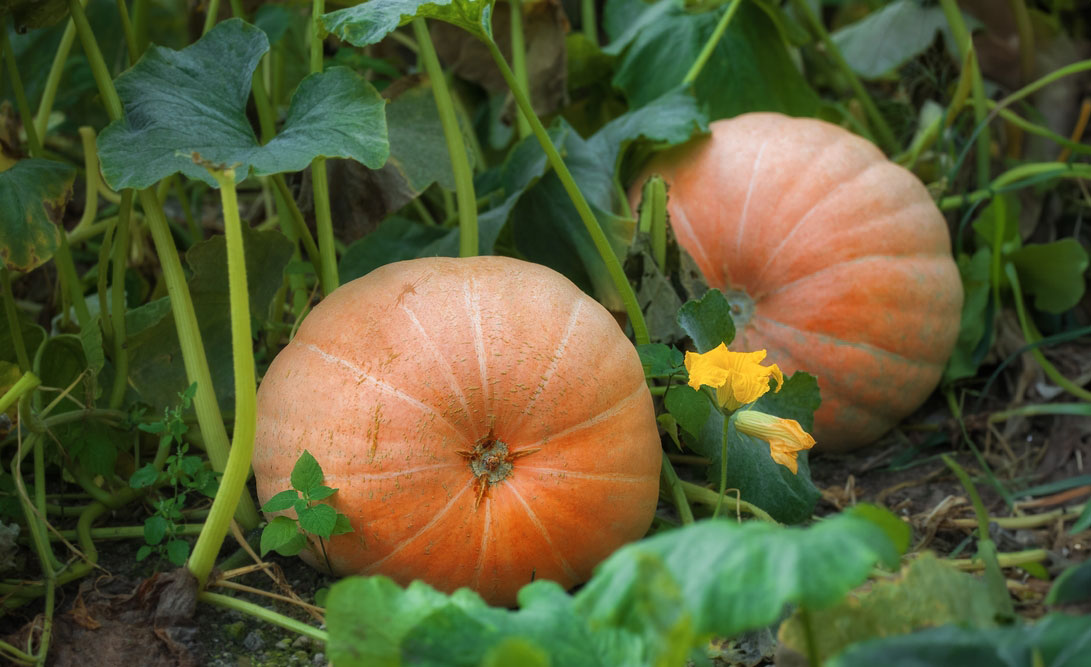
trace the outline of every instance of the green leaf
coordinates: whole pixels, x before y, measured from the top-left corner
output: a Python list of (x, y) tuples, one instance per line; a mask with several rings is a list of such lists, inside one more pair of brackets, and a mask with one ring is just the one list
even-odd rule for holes
[(300, 527), (307, 533), (326, 539), (330, 537), (337, 523), (337, 513), (331, 505), (318, 504), (297, 511)]
[(68, 454), (73, 457), (81, 468), (92, 476), (99, 475), (106, 477), (113, 474), (118, 453), (117, 442), (124, 442), (124, 433), (98, 421), (86, 421), (65, 426), (58, 429), (56, 435), (60, 441), (66, 443)]
[(964, 299), (959, 333), (955, 349), (945, 369), (944, 376), (947, 382), (973, 376), (984, 357), (986, 350), (980, 345), (989, 331), (986, 315), (990, 294), (991, 279), (990, 274), (991, 251), (988, 247), (979, 249), (971, 258), (963, 254), (957, 259), (964, 292)]
[(146, 543), (153, 546), (161, 543), (165, 536), (167, 531), (168, 525), (167, 519), (162, 516), (156, 515), (145, 520), (144, 525), (144, 535)]
[[(905, 634), (925, 628), (954, 623), (970, 627), (994, 627), (997, 612), (982, 581), (974, 576), (960, 572), (929, 553), (911, 562), (896, 579), (877, 582), (869, 591), (848, 597), (812, 616), (822, 630), (815, 633), (817, 654), (823, 662), (854, 643), (873, 638)], [(807, 655), (805, 623), (798, 611), (781, 625), (778, 635), (782, 649), (790, 649), (803, 656)]]
[(1049, 313), (1060, 314), (1074, 307), (1083, 297), (1086, 287), (1084, 276), (1089, 266), (1088, 253), (1075, 238), (1068, 238), (1045, 244), (1029, 244), (1007, 255), (1018, 272), (1023, 289), (1034, 296), (1035, 307)]
[(129, 484), (131, 488), (136, 489), (146, 488), (154, 484), (158, 478), (159, 473), (150, 462), (135, 471), (129, 479)]
[(299, 492), (296, 490), (285, 490), (276, 494), (260, 507), (262, 512), (278, 512), (290, 509), (299, 498)]
[(637, 352), (644, 370), (645, 378), (661, 378), (685, 373), (683, 364), (684, 356), (682, 352), (674, 347), (659, 343), (637, 345)]
[(215, 187), (216, 183), (206, 169), (191, 158), (195, 152), (205, 161), (236, 167), (237, 180), (243, 180), (252, 170), (255, 175), (300, 171), (318, 156), (351, 158), (373, 168), (381, 167), (389, 154), (383, 100), (371, 85), (347, 68), (334, 67), (304, 78), (294, 93), (280, 133), (265, 146), (259, 144), (245, 113), (253, 72), (269, 45), (265, 32), (238, 19), (229, 19), (216, 25), (198, 41), (180, 52), (153, 45), (136, 65), (115, 80), (126, 111), (125, 119), (111, 123), (97, 138), (103, 177), (114, 189), (147, 187), (177, 171)]
[(826, 663), (828, 667), (917, 667), (925, 664), (931, 667), (964, 667), (968, 665), (988, 665), (992, 667), (1022, 667), (1033, 665), (1044, 667), (1083, 667), (1091, 650), (1091, 625), (1085, 616), (1069, 616), (1061, 614), (1050, 614), (1033, 624), (983, 629), (968, 629), (949, 625), (902, 636), (867, 641), (855, 645)]
[(364, 236), (350, 245), (342, 256), (339, 268), (341, 282), (345, 283), (365, 275), (376, 268), (392, 262), (420, 257), (425, 248), (433, 242), (446, 236), (451, 230), (431, 225), (420, 223), (395, 215), (383, 221), (376, 230)]
[(934, 42), (936, 34), (948, 25), (942, 8), (938, 6), (924, 6), (915, 0), (896, 0), (832, 34), (832, 38), (845, 60), (856, 73), (866, 78), (877, 78), (899, 67), (925, 51)]
[(68, 4), (63, 0), (3, 0), (0, 4), (0, 16), (12, 15), (15, 31), (19, 33), (24, 33), (29, 29), (36, 29), (52, 26), (66, 17), (68, 13)]
[(103, 347), (103, 340), (101, 326), (101, 315), (95, 315), (81, 328), (79, 336), (89, 368), (95, 376), (105, 367), (105, 355)]
[(142, 545), (138, 550), (135, 557), (138, 562), (146, 559), (150, 556), (153, 551), (152, 547), (146, 545)]
[(357, 5), (320, 16), (320, 24), (326, 31), (356, 46), (361, 47), (377, 43), (401, 25), (406, 25), (415, 18), (432, 18), (456, 25), (481, 38), (491, 35), (491, 12), (495, 0), (438, 0), (431, 2), (420, 0), (371, 0)]
[[(742, 500), (755, 504), (780, 522), (796, 523), (809, 519), (820, 494), (811, 480), (807, 451), (798, 454), (798, 472), (794, 474), (771, 458), (768, 441), (737, 432), (734, 414), (728, 424), (727, 487), (739, 489)], [(784, 418), (795, 419), (808, 432), (813, 428), (813, 413), (819, 404), (817, 383), (812, 375), (798, 372), (786, 380), (780, 392), (770, 391), (753, 404), (753, 409)], [(702, 428), (696, 434), (688, 429), (684, 439), (689, 448), (712, 461), (707, 469), (707, 479), (718, 484), (721, 476), (723, 414), (718, 410), (711, 410)]]
[(678, 323), (694, 342), (697, 352), (704, 353), (718, 347), (721, 343), (729, 344), (734, 340), (735, 330), (730, 304), (719, 289), (710, 289), (700, 300), (688, 301), (682, 307), (677, 316)]
[(644, 638), (646, 645), (669, 650), (666, 640), (695, 647), (712, 636), (732, 637), (747, 630), (761, 628), (774, 623), (789, 603), (817, 610), (827, 607), (866, 580), (875, 564), (897, 565), (900, 556), (880, 527), (850, 511), (804, 529), (782, 527), (766, 523), (705, 520), (622, 547), (599, 566), (593, 579), (576, 595), (575, 611), (587, 617), (592, 627), (626, 630)]
[(1081, 563), (1067, 568), (1054, 582), (1045, 600), (1046, 604), (1052, 605), (1071, 604), (1077, 604), (1091, 601), (1091, 560), (1087, 560)]
[(189, 555), (190, 550), (190, 546), (187, 541), (179, 539), (175, 539), (168, 542), (166, 546), (168, 560), (173, 564), (178, 567), (184, 566)]
[(403, 589), (384, 576), (346, 578), (332, 587), (327, 599), (327, 620), (330, 636), (327, 648), (331, 662), (343, 667), (411, 664), (419, 666), (479, 666), (491, 655), (514, 649), (513, 644), (534, 646), (549, 653), (550, 664), (572, 667), (643, 664), (639, 640), (620, 631), (607, 629), (592, 632), (574, 610), (573, 599), (554, 582), (538, 581), (523, 588), (519, 595), (520, 610), (512, 611), (487, 606), (476, 594), (465, 588), (447, 596), (418, 581)]
[(260, 555), (265, 556), (270, 550), (279, 550), (289, 544), (299, 534), (298, 525), (295, 520), (285, 516), (277, 516), (263, 528), (260, 543)]
[(29, 272), (47, 261), (53, 256), (58, 244), (58, 224), (63, 216), (75, 176), (75, 169), (71, 166), (49, 160), (29, 159), (19, 161), (9, 169), (0, 173), (0, 258), (9, 270)]
[(331, 532), (331, 535), (346, 534), (354, 532), (353, 528), (350, 521), (346, 515), (338, 512), (336, 515), (335, 525)]
[(547, 653), (541, 646), (529, 640), (516, 637), (508, 637), (498, 643), (487, 652), (480, 663), (482, 667), (507, 667), (513, 665), (519, 665), (523, 667), (550, 667), (551, 662)]
[(655, 142), (659, 148), (680, 144), (689, 141), (695, 134), (708, 132), (708, 119), (700, 110), (693, 96), (681, 89), (674, 89), (640, 107), (631, 110), (612, 120), (599, 130), (591, 139), (592, 148), (598, 152), (602, 161), (613, 169), (629, 144), (640, 139)]
[[(752, 2), (743, 2), (693, 86), (698, 105), (707, 112), (709, 119), (725, 118), (751, 111), (777, 111), (796, 116), (816, 115), (820, 100), (797, 69), (776, 26), (762, 5)], [(678, 87), (713, 32), (727, 4), (706, 12), (690, 12), (684, 0), (667, 0), (651, 4), (638, 0), (610, 0), (605, 9), (604, 25), (613, 41), (602, 49), (608, 54), (621, 54), (613, 80), (614, 85), (621, 89), (633, 108), (644, 106)]]
[(290, 478), (293, 488), (305, 494), (320, 486), (323, 481), (323, 473), (320, 465), (308, 450), (303, 450), (293, 467)]
[(686, 384), (674, 384), (667, 391), (664, 398), (665, 407), (670, 414), (685, 431), (694, 436), (699, 436), (712, 411), (712, 403), (707, 395), (700, 391), (694, 390)]
[[(82, 382), (90, 382), (91, 378), (83, 374), (88, 366), (83, 350), (82, 342), (78, 336), (70, 334), (62, 334), (47, 338), (39, 348), (34, 361), (34, 367), (44, 386), (66, 388), (79, 378), (83, 377)], [(65, 410), (82, 408), (71, 398), (66, 398), (59, 403)], [(84, 391), (78, 383), (69, 396), (80, 397)]]
[(314, 502), (323, 500), (336, 493), (337, 489), (331, 488), (327, 486), (321, 485), (313, 488), (306, 494), (308, 501)]
[[(28, 355), (33, 359), (38, 349), (47, 336), (43, 328), (29, 321), (17, 312), (19, 325)], [(0, 316), (0, 360), (17, 364), (18, 362), (15, 346), (7, 316)]]
[(1001, 250), (1005, 253), (1018, 249), (1022, 243), (1019, 234), (1020, 201), (1012, 192), (996, 195), (981, 212), (972, 224), (975, 234), (975, 239), (979, 248), (993, 247), (996, 228), (999, 223), (1003, 225), (1000, 238)]
[[(186, 257), (193, 274), (188, 281), (220, 408), (227, 411), (234, 407), (234, 388), (225, 239), (222, 235), (192, 246)], [(130, 329), (128, 344), (130, 357), (130, 381), (144, 400), (158, 410), (176, 405), (178, 393), (189, 386), (169, 302), (163, 303), (157, 300), (128, 313), (125, 322), (142, 325), (143, 329)], [(256, 231), (243, 226), (243, 235), (252, 321), (265, 322), (273, 296), (282, 283), (284, 268), (291, 257), (293, 245), (278, 230)]]

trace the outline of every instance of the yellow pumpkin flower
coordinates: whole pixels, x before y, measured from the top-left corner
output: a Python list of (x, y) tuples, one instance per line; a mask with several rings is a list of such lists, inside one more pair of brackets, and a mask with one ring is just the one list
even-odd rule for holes
[(738, 431), (767, 441), (770, 446), (770, 454), (774, 461), (788, 468), (795, 475), (798, 471), (798, 451), (812, 448), (815, 443), (814, 438), (803, 430), (798, 421), (782, 418), (752, 410), (747, 410), (736, 414), (735, 425)]
[(721, 407), (733, 411), (743, 405), (754, 402), (768, 391), (770, 378), (776, 379), (776, 391), (779, 391), (784, 381), (783, 374), (777, 365), (763, 366), (759, 364), (766, 356), (765, 349), (747, 353), (729, 351), (723, 342), (718, 347), (703, 354), (686, 352), (684, 364), (689, 374), (689, 386), (698, 390), (703, 384), (717, 389), (717, 400)]

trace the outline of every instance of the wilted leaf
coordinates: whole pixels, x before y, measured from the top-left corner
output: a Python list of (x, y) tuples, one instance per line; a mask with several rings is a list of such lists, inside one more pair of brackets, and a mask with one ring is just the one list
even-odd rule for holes
[(0, 174), (0, 257), (8, 269), (29, 272), (51, 258), (58, 244), (58, 227), (71, 192), (76, 170), (70, 166), (49, 160), (30, 159), (17, 162), (14, 166)]
[(717, 289), (710, 289), (700, 300), (688, 301), (682, 306), (677, 315), (678, 324), (690, 336), (698, 353), (705, 353), (723, 344), (729, 344), (733, 341), (735, 334), (734, 322), (731, 313), (731, 306), (721, 291)]
[[(996, 626), (996, 610), (992, 604), (988, 592), (980, 579), (960, 571), (927, 554), (906, 567), (897, 579), (877, 582), (869, 591), (849, 596), (836, 604), (811, 617), (818, 655), (823, 661), (835, 655), (854, 643), (874, 638), (906, 634), (921, 629), (950, 623), (979, 628)], [(779, 637), (782, 647), (807, 655), (805, 632), (799, 612), (780, 625)]]

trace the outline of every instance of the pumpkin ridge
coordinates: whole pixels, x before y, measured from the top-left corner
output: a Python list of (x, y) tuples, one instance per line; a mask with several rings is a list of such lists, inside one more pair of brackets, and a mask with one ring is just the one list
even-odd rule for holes
[(471, 588), (478, 591), (480, 587), (480, 580), (485, 564), (488, 542), (492, 522), (491, 517), (491, 506), (489, 503), (490, 498), (485, 498), (484, 514), (482, 535), (477, 559), (471, 580)]
[[(769, 255), (765, 264), (755, 275), (754, 284), (761, 284), (761, 280), (777, 256), (796, 232), (801, 228), (814, 211), (818, 210), (819, 206), (838, 193), (847, 185), (855, 181), (874, 167), (883, 163), (870, 163), (864, 165), (849, 178), (845, 179), (834, 188), (825, 192), (812, 205), (796, 222)], [(837, 144), (839, 142), (835, 141), (826, 145), (826, 148)], [(797, 183), (803, 180), (799, 179)]]
[[(750, 322), (759, 319), (774, 325), (786, 328), (835, 345), (864, 350), (871, 353), (879, 354), (910, 365), (925, 368), (942, 367), (943, 364), (919, 359), (912, 359), (893, 351), (867, 343), (855, 341), (850, 341), (810, 330), (801, 329), (790, 324), (776, 320), (766, 316), (755, 313)], [(887, 400), (882, 397), (878, 397), (879, 400)]]
[(791, 281), (782, 284), (770, 291), (761, 293), (753, 297), (755, 305), (761, 300), (778, 294), (788, 289), (797, 287), (799, 283), (812, 279), (836, 268), (865, 261), (873, 261), (879, 259), (893, 260), (912, 259), (942, 259), (946, 257), (933, 252), (920, 252), (916, 253), (891, 254), (879, 253), (872, 253), (851, 258), (831, 264), (796, 278)]
[(646, 388), (645, 380), (641, 377), (641, 382), (634, 391), (619, 400), (607, 409), (579, 423), (557, 432), (549, 434), (537, 442), (526, 446), (520, 446), (520, 450), (528, 448), (544, 448), (551, 441), (566, 437), (576, 432), (599, 424), (610, 419), (619, 414), (629, 401), (636, 397), (642, 396), (642, 389)]
[(471, 410), (464, 394), (447, 359), (441, 355), (435, 343), (428, 334), (414, 312), (407, 305), (399, 304), (400, 309), (407, 315), (419, 333), (421, 339), (431, 354), (437, 366), (444, 370), (449, 387), (458, 399), (467, 417), (471, 419)]
[(552, 554), (557, 560), (566, 576), (574, 581), (578, 581), (582, 579), (571, 566), (552, 540), (547, 529), (530, 506), (519, 491), (516, 485), (512, 484), (509, 489), (522, 506), (531, 522), (539, 532), (546, 543), (550, 548)]
[(568, 477), (597, 481), (618, 482), (633, 483), (644, 482), (650, 479), (659, 477), (659, 475), (651, 476), (645, 476), (633, 475), (622, 473), (605, 474), (599, 473), (587, 473), (554, 468), (531, 467), (527, 466), (520, 466), (519, 471), (530, 472), (550, 473)]
[(482, 403), (489, 422), (486, 426), (487, 431), (491, 431), (494, 425), (492, 421), (493, 409), (491, 393), (489, 389), (484, 338), (482, 330), (482, 318), (480, 308), (479, 297), (476, 291), (476, 284), (472, 276), (468, 280), (469, 284), (463, 283), (462, 288), (473, 331), (475, 349), (478, 359), (478, 364), (481, 380)]
[[(754, 186), (757, 181), (757, 173), (761, 167), (762, 157), (770, 139), (766, 139), (759, 148), (753, 165), (750, 170), (750, 178), (737, 227), (736, 242), (735, 247), (734, 256), (738, 258), (742, 245), (741, 240), (745, 235), (749, 205)], [(727, 258), (724, 258), (726, 263), (728, 262)]]
[(432, 414), (462, 439), (469, 442), (465, 434), (453, 424), (441, 413), (426, 403), (406, 393), (402, 390), (388, 383), (365, 372), (354, 364), (329, 353), (312, 343), (304, 343), (303, 348), (316, 354), (326, 362), (344, 368), (354, 374), (359, 385), (367, 380), (376, 387), (408, 404), (415, 406), (425, 413)]
[[(690, 221), (683, 204), (679, 204), (677, 212), (670, 214), (672, 226), (677, 226), (677, 222), (682, 222), (693, 243), (697, 253), (690, 252), (691, 256), (699, 253), (700, 257), (694, 257), (699, 267), (702, 266), (711, 268), (711, 260), (703, 245), (703, 239), (696, 234)], [(726, 267), (721, 267), (724, 277), (726, 277)]]
[(445, 506), (433, 515), (430, 519), (421, 529), (411, 536), (400, 541), (397, 546), (382, 558), (372, 563), (365, 568), (365, 572), (372, 572), (379, 568), (384, 563), (399, 553), (438, 524), (444, 515), (454, 507), (460, 497), (469, 489), (473, 487), (476, 478), (472, 477), (457, 493), (452, 496)]
[[(582, 308), (583, 301), (576, 301), (568, 320), (566, 327), (557, 346), (552, 355), (551, 361), (543, 373), (539, 383), (527, 401), (522, 413), (522, 419), (518, 420), (520, 425), (524, 419), (530, 416), (538, 399), (554, 376), (562, 360), (570, 338), (576, 327), (577, 318)], [(512, 431), (518, 431), (519, 425), (510, 427)]]
[(328, 472), (324, 472), (324, 477), (328, 480), (342, 479), (361, 480), (378, 480), (395, 478), (404, 475), (411, 475), (415, 473), (449, 468), (462, 467), (460, 463), (441, 463), (439, 464), (420, 466), (404, 470), (392, 471), (377, 473), (368, 473), (344, 472), (340, 470), (332, 470)]

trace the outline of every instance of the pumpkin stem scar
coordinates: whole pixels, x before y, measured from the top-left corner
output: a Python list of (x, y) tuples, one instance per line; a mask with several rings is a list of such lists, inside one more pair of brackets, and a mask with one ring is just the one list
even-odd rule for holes
[(476, 478), (475, 482), (476, 490), (475, 509), (479, 506), (489, 487), (505, 480), (512, 474), (514, 460), (537, 452), (541, 448), (533, 448), (521, 450), (517, 452), (510, 452), (505, 442), (495, 438), (491, 433), (476, 443), (472, 450), (459, 450), (455, 452), (461, 457), (468, 460), (471, 471)]

